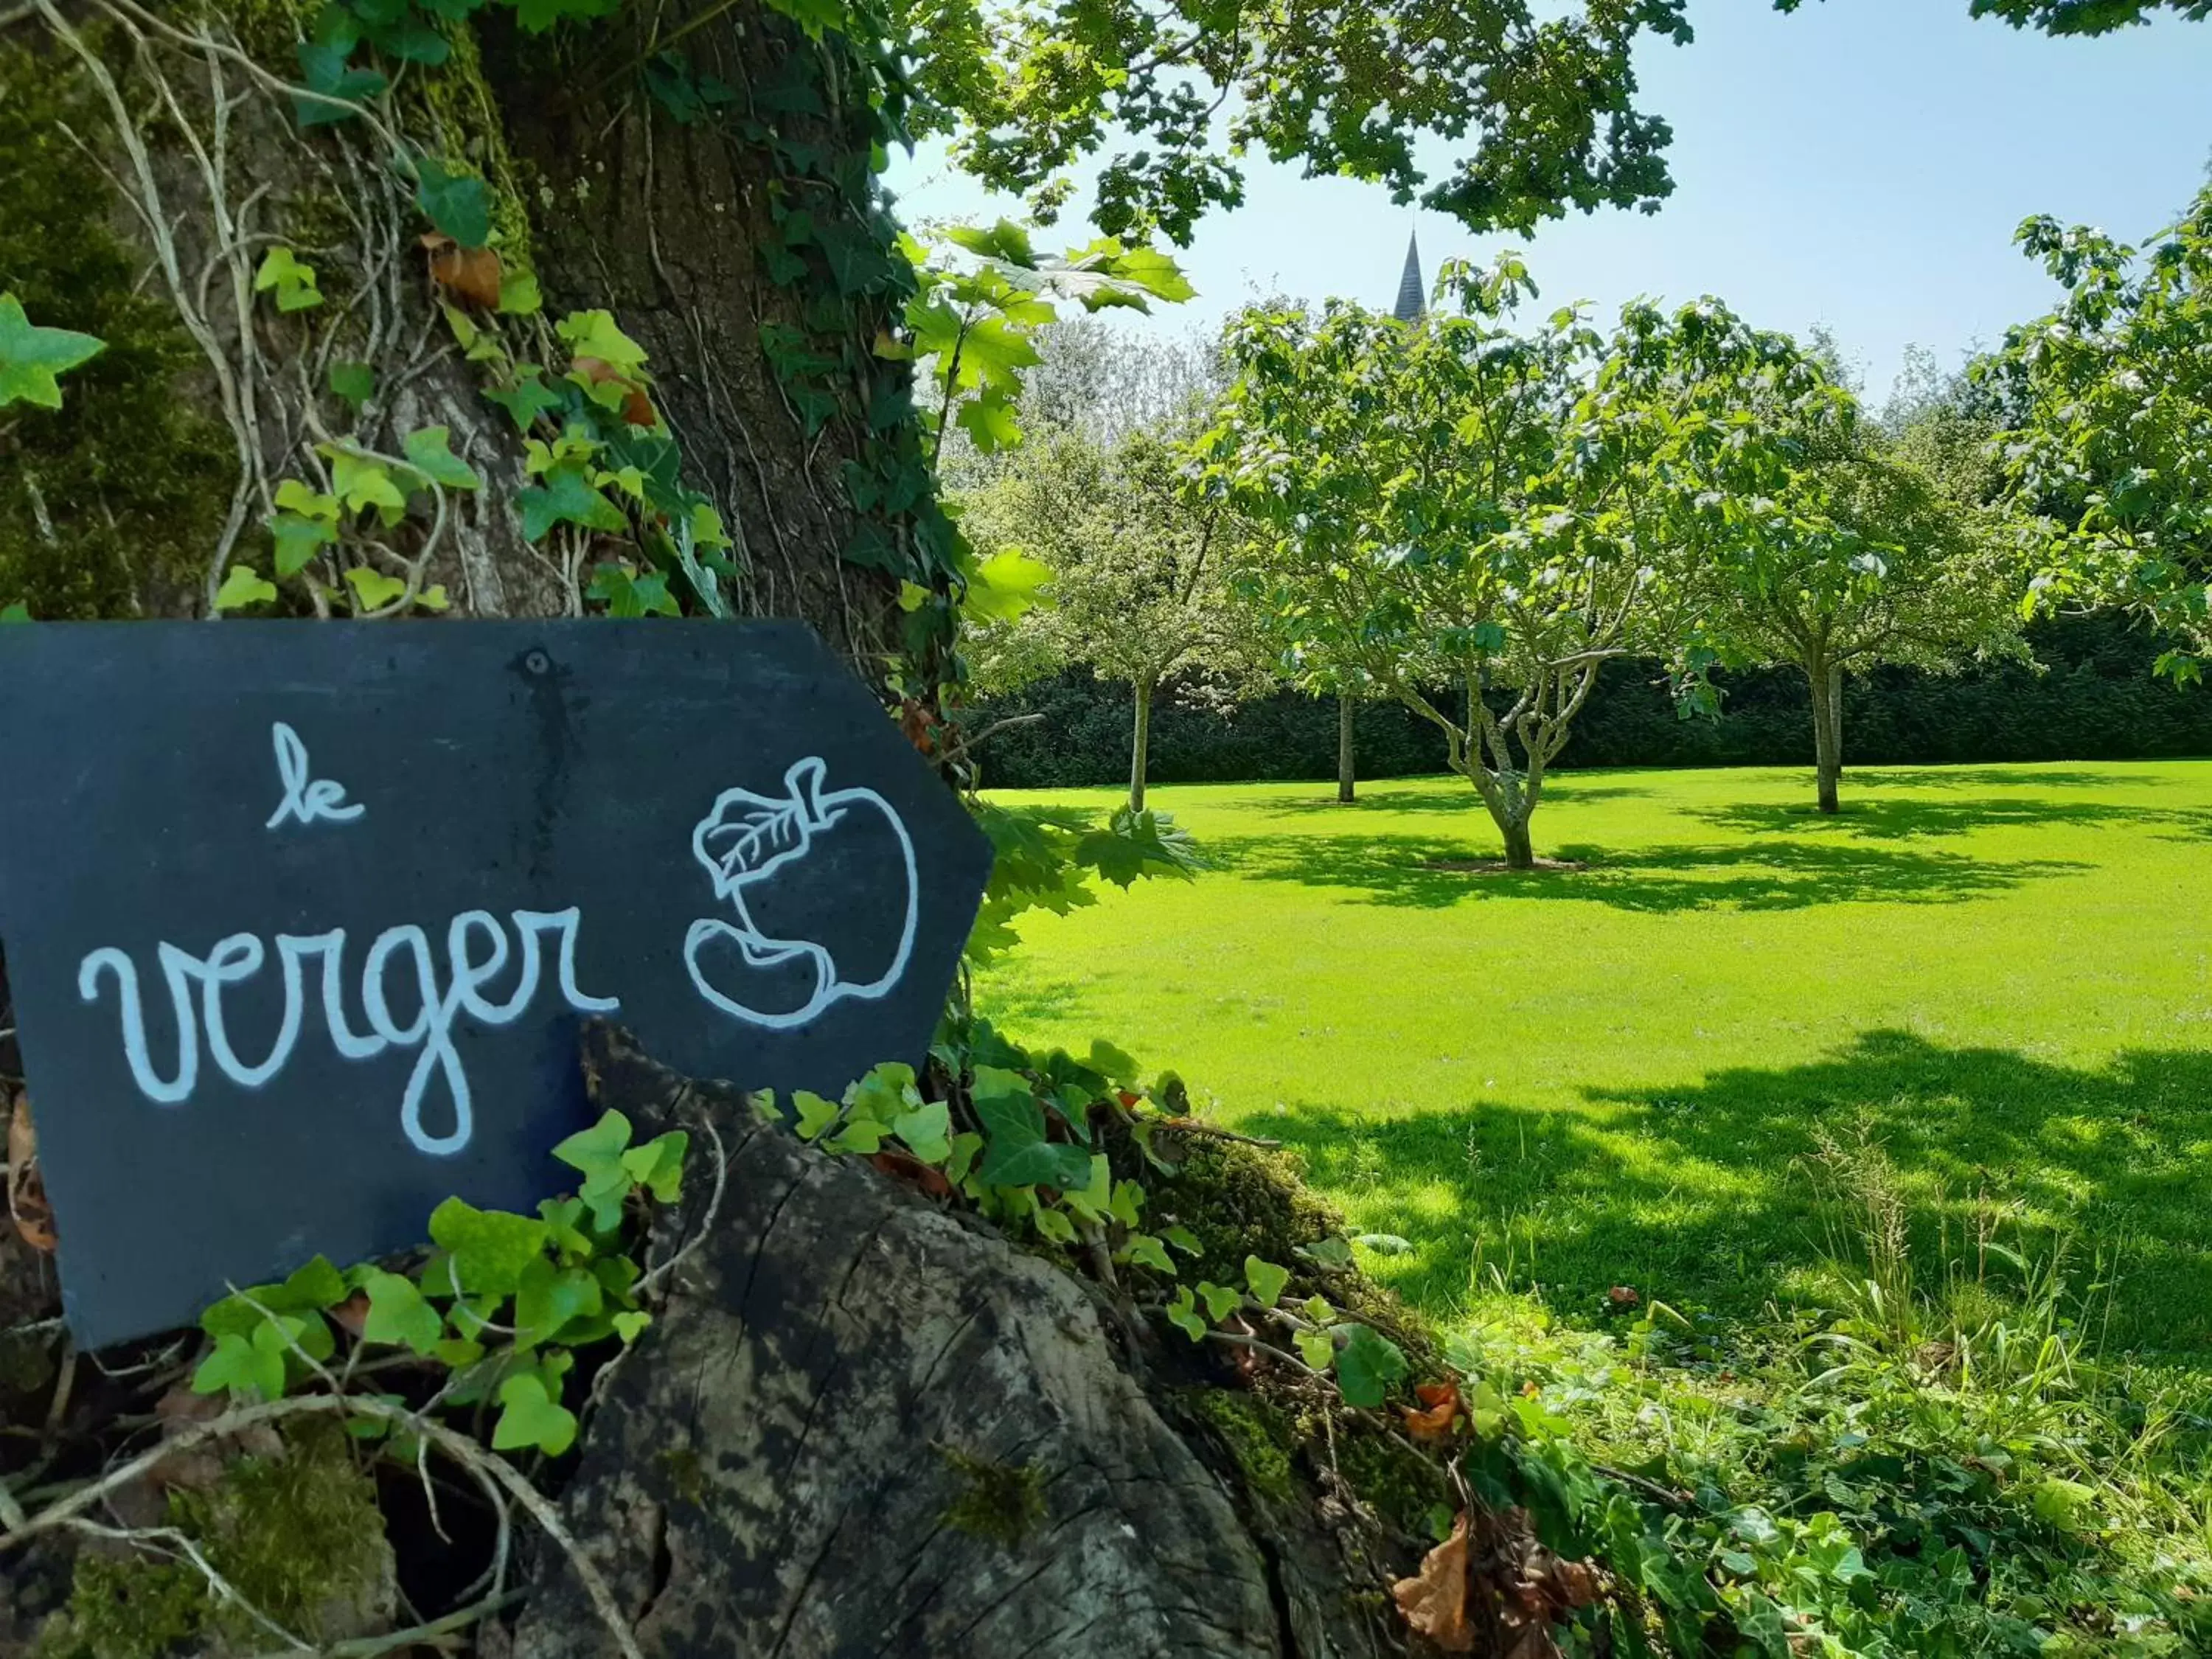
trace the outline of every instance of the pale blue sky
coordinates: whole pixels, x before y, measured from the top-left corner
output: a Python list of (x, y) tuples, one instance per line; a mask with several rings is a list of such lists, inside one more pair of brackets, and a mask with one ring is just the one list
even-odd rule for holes
[[(1592, 299), (1607, 313), (1638, 293), (1676, 301), (1713, 292), (1757, 324), (1798, 331), (1824, 321), (1866, 372), (1870, 398), (1880, 402), (1909, 343), (1934, 348), (1947, 361), (2048, 307), (2052, 287), (2009, 243), (2019, 220), (2040, 211), (2136, 239), (2166, 224), (2199, 185), (2212, 148), (2212, 25), (2169, 21), (2096, 40), (2059, 40), (1967, 17), (1966, 0), (1814, 0), (1795, 16), (1773, 15), (1764, 0), (1693, 0), (1692, 46), (1646, 46), (1638, 58), (1644, 105), (1672, 121), (1675, 193), (1655, 217), (1614, 210), (1546, 225), (1531, 239), (1471, 237), (1448, 218), (1394, 205), (1384, 189), (1255, 162), (1244, 207), (1205, 219), (1182, 260), (1200, 296), (1138, 327), (1207, 325), (1258, 292), (1274, 290), (1316, 300), (1334, 294), (1385, 307), (1395, 295), (1407, 233), (1418, 224), (1426, 276), (1452, 253), (1485, 259), (1509, 241), (1524, 246), (1545, 302)], [(889, 179), (908, 218), (1019, 213), (947, 167), (941, 148), (927, 147), (912, 160), (896, 155)], [(1090, 233), (1070, 217), (1055, 234), (1079, 242)]]

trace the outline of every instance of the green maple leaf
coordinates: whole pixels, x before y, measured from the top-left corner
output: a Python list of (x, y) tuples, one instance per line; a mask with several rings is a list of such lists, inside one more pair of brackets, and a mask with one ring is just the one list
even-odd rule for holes
[(63, 405), (57, 376), (84, 362), (103, 349), (106, 343), (91, 335), (33, 325), (14, 295), (0, 292), (0, 410), (19, 402), (56, 410)]

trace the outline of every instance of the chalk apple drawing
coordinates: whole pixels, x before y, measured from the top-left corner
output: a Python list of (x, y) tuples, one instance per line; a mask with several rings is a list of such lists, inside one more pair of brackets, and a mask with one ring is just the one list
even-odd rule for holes
[[(896, 986), (911, 957), (918, 922), (919, 879), (915, 845), (902, 819), (884, 796), (863, 787), (824, 792), (827, 763), (817, 756), (793, 763), (785, 775), (786, 797), (777, 799), (737, 787), (723, 792), (694, 830), (694, 854), (709, 873), (716, 896), (730, 903), (737, 919), (701, 918), (691, 924), (685, 940), (685, 962), (695, 988), (711, 1006), (750, 1024), (776, 1030), (803, 1026), (842, 1000), (878, 1000)], [(904, 922), (893, 960), (881, 975), (864, 981), (842, 978), (831, 949), (814, 939), (775, 938), (757, 925), (748, 905), (748, 890), (769, 883), (814, 852), (816, 836), (861, 812), (878, 814), (887, 823), (902, 854), (903, 870), (884, 866), (884, 876), (904, 881)], [(702, 963), (702, 952), (718, 941), (735, 942), (745, 964), (766, 971), (811, 965), (814, 988), (802, 1006), (783, 1010), (757, 1008), (712, 984)]]

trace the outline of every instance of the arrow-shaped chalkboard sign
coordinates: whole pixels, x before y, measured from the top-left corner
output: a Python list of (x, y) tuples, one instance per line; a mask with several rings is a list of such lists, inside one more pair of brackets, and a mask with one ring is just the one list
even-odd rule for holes
[(442, 1197), (524, 1211), (565, 1183), (549, 1148), (584, 1122), (574, 1036), (585, 1018), (617, 1019), (669, 1065), (751, 1087), (835, 1092), (876, 1062), (921, 1057), (988, 876), (988, 843), (862, 684), (802, 625), (589, 622), (374, 626), (264, 623), (42, 624), (0, 629), (0, 928), (47, 1188), (57, 1213), (65, 1311), (79, 1342), (92, 1347), (182, 1323), (231, 1285), (269, 1282), (319, 1252), (343, 1263), (410, 1245)]

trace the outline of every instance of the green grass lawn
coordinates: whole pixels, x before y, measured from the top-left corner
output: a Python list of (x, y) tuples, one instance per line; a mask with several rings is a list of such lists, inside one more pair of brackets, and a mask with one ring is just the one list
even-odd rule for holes
[[(2212, 763), (1870, 769), (1847, 774), (1842, 817), (1812, 813), (1810, 773), (1765, 769), (1569, 774), (1551, 784), (1535, 823), (1539, 854), (1588, 861), (1586, 871), (1516, 876), (1440, 872), (1431, 863), (1496, 857), (1498, 841), (1468, 786), (1455, 779), (1373, 783), (1347, 808), (1322, 784), (1159, 788), (1153, 802), (1192, 830), (1214, 868), (1191, 884), (1150, 881), (1068, 916), (1026, 919), (1022, 945), (980, 986), (979, 1003), (1019, 1039), (1079, 1047), (1101, 1035), (1182, 1076), (1218, 1121), (1291, 1144), (1358, 1227), (1411, 1240), (1413, 1253), (1370, 1264), (1432, 1314), (1449, 1320), (1497, 1285), (1534, 1286), (1561, 1312), (1594, 1315), (1617, 1283), (1673, 1305), (1734, 1314), (1818, 1297), (1825, 1226), (1807, 1161), (1819, 1130), (1876, 1136), (1905, 1178), (1923, 1250), (1994, 1208), (2041, 1251), (2063, 1237), (2081, 1282), (2101, 1259), (2114, 1273), (2109, 1342), (2195, 1365), (2212, 1356)], [(1009, 798), (1107, 804), (1106, 790)]]

